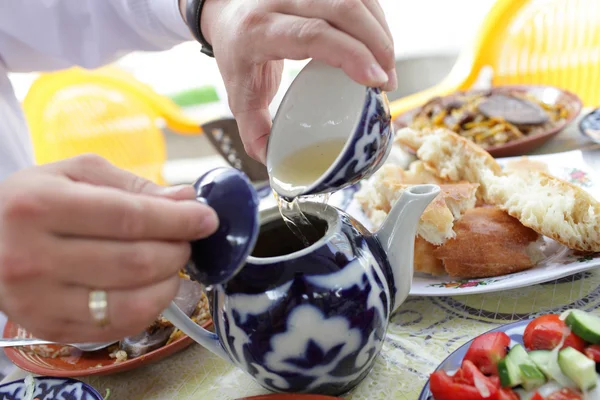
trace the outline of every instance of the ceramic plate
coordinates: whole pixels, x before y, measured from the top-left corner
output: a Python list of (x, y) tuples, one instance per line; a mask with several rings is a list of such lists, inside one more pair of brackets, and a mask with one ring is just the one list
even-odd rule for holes
[[(546, 258), (532, 269), (499, 277), (457, 281), (447, 277), (437, 277), (421, 274), (415, 274), (410, 294), (414, 296), (452, 296), (492, 292), (523, 287), (554, 280), (600, 266), (600, 253), (589, 255), (581, 255), (547, 238), (547, 244), (545, 252)], [(542, 156), (531, 156), (530, 159), (544, 161), (549, 165), (552, 174), (580, 186), (591, 193), (600, 200), (600, 181), (594, 176), (594, 172), (585, 164), (580, 152), (569, 152)], [(369, 229), (370, 225), (359, 204), (353, 199), (348, 200), (349, 194), (344, 202), (346, 211), (361, 222)], [(501, 164), (507, 162), (510, 158), (496, 160)]]
[(579, 125), (580, 131), (594, 141), (600, 144), (600, 108), (597, 108), (585, 116), (581, 121)]
[[(194, 340), (184, 335), (179, 339), (169, 344), (142, 356), (117, 363), (109, 355), (108, 350), (104, 349), (94, 352), (83, 352), (73, 349), (68, 356), (46, 357), (42, 357), (23, 347), (5, 348), (4, 350), (8, 358), (16, 365), (22, 369), (38, 375), (48, 375), (58, 377), (79, 377), (97, 375), (107, 375), (130, 370), (160, 360), (184, 349), (192, 344)], [(8, 321), (3, 332), (3, 338), (26, 337), (32, 337), (29, 333), (12, 322)], [(57, 351), (63, 346), (46, 346)], [(204, 326), (207, 327), (212, 325), (212, 320)]]
[[(503, 145), (491, 147), (487, 149), (490, 154), (495, 157), (507, 157), (527, 154), (536, 148), (539, 147), (561, 131), (561, 130), (578, 116), (581, 110), (582, 106), (581, 100), (574, 94), (554, 87), (548, 86), (518, 85), (507, 85), (495, 87), (491, 89), (492, 93), (526, 93), (547, 104), (563, 104), (568, 110), (568, 115), (566, 119), (548, 129), (534, 135), (530, 135), (517, 140), (512, 141)], [(403, 127), (408, 125), (412, 119), (414, 114), (421, 108), (419, 107), (401, 114), (394, 120), (395, 125), (399, 127)], [(455, 96), (451, 93), (448, 97)]]
[[(531, 320), (526, 320), (500, 326), (488, 332), (505, 332), (511, 339), (511, 347), (516, 344), (520, 344), (523, 345), (523, 334), (527, 325), (532, 321)], [(449, 373), (453, 372), (460, 368), (463, 359), (469, 347), (474, 339), (459, 348), (443, 361), (436, 370), (443, 370)], [(418, 399), (419, 400), (433, 400), (433, 398), (429, 388), (429, 382), (428, 380)]]
[[(103, 400), (103, 396), (90, 386), (82, 382), (72, 379), (68, 379), (48, 377), (38, 377), (34, 378), (35, 387), (34, 399), (45, 400)], [(16, 381), (0, 385), (0, 398), (4, 400), (22, 400), (26, 392), (26, 385), (23, 379)]]

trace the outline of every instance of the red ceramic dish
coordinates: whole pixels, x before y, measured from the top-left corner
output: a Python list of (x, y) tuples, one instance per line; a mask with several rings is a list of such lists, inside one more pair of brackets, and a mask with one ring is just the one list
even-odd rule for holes
[[(5, 353), (12, 362), (23, 370), (36, 374), (57, 377), (79, 377), (97, 375), (107, 375), (130, 370), (165, 358), (190, 346), (194, 342), (191, 338), (184, 336), (169, 344), (140, 357), (117, 363), (110, 356), (106, 349), (94, 352), (84, 353), (74, 349), (70, 356), (52, 358), (38, 356), (31, 351), (20, 347), (6, 348)], [(3, 333), (3, 338), (31, 337), (28, 333), (17, 325), (8, 320)], [(212, 324), (212, 320), (204, 325), (205, 329)], [(57, 350), (63, 346), (47, 346)]]
[[(494, 86), (490, 91), (495, 94), (518, 93), (527, 93), (548, 104), (563, 104), (569, 111), (567, 118), (548, 129), (541, 132), (512, 141), (502, 145), (490, 147), (486, 149), (493, 157), (507, 157), (524, 155), (529, 153), (542, 145), (558, 133), (578, 116), (582, 108), (582, 103), (578, 96), (570, 92), (551, 86), (519, 85)], [(407, 127), (412, 119), (413, 115), (419, 111), (420, 107), (399, 115), (394, 121), (397, 128)], [(453, 93), (449, 95), (444, 97), (452, 97)]]

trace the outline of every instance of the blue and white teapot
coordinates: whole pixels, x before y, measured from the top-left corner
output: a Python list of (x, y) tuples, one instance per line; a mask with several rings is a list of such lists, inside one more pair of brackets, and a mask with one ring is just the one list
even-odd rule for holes
[[(244, 370), (264, 387), (272, 391), (340, 395), (354, 388), (371, 370), (383, 343), (390, 315), (408, 297), (413, 274), (414, 239), (420, 215), (441, 190), (432, 184), (409, 187), (393, 206), (380, 230), (373, 234), (345, 212), (332, 206), (311, 202), (302, 203), (302, 210), (318, 232), (319, 239), (306, 246), (287, 228), (277, 207), (260, 210), (257, 193), (244, 174), (234, 169), (223, 168), (211, 171), (196, 182), (198, 198), (215, 208), (220, 220), (219, 230), (212, 237), (192, 243), (192, 259), (188, 267), (191, 277), (209, 286), (209, 296), (216, 333), (209, 332), (192, 321), (173, 303), (163, 314), (186, 334), (213, 352)], [(326, 192), (326, 187), (334, 189), (371, 174), (380, 166), (389, 150), (392, 133), (386, 95), (373, 88), (347, 89), (352, 85), (343, 74), (311, 62), (292, 85), (280, 107), (269, 143), (268, 161), (275, 148), (307, 138), (282, 140), (274, 132), (291, 121), (314, 126), (333, 119), (331, 135), (346, 134), (347, 142), (334, 164), (313, 184), (307, 186), (307, 192)], [(294, 99), (294, 89), (312, 87), (313, 101), (304, 101), (307, 107), (330, 108), (338, 99), (332, 98), (342, 93), (345, 104), (354, 104), (353, 117), (336, 120), (327, 111), (320, 114), (321, 121), (305, 122), (307, 112)]]

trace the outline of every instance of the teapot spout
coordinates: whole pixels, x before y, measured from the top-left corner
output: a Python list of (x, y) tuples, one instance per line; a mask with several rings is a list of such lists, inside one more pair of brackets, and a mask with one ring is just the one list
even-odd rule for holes
[(399, 307), (409, 294), (413, 277), (414, 247), (416, 232), (421, 215), (427, 207), (440, 193), (439, 185), (417, 185), (407, 188), (393, 206), (383, 224), (375, 235), (387, 255), (392, 271), (395, 294), (391, 294), (394, 299), (393, 310)]

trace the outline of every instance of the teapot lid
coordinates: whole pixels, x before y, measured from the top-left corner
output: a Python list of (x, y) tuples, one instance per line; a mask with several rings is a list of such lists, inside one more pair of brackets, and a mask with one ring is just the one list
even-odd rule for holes
[(219, 219), (219, 226), (216, 232), (209, 237), (191, 242), (191, 257), (186, 269), (192, 278), (206, 285), (222, 284), (231, 279), (241, 270), (254, 247), (259, 233), (259, 210), (260, 200), (257, 192), (248, 178), (243, 172), (234, 168), (222, 167), (211, 170), (199, 178), (194, 184), (197, 200), (206, 204), (214, 209)]

